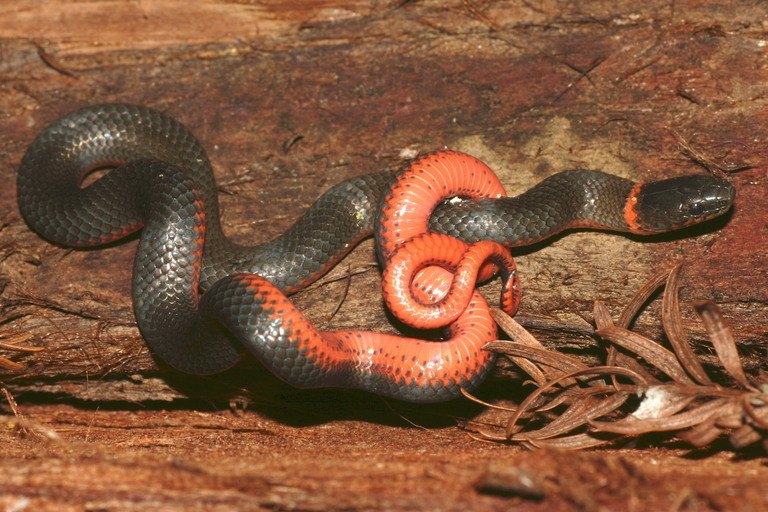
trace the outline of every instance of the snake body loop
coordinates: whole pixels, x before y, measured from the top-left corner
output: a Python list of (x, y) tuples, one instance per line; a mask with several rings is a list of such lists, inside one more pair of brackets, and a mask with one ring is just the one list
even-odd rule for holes
[[(477, 281), (485, 280), (500, 269), (503, 281), (500, 305), (509, 315), (514, 315), (519, 307), (520, 291), (516, 267), (508, 251), (499, 242), (479, 241), (469, 245), (456, 238), (438, 233), (428, 233), (430, 215), (440, 203), (458, 196), (471, 199), (484, 198), (497, 199), (506, 195), (503, 186), (491, 169), (474, 157), (459, 152), (443, 150), (415, 159), (396, 174), (395, 181), (383, 198), (375, 231), (378, 252), (383, 265), (383, 296), (390, 310), (402, 321), (411, 326), (424, 329), (441, 327), (458, 318), (470, 301)], [(452, 272), (441, 279), (451, 283), (447, 291), (439, 300), (432, 297), (427, 301), (419, 301), (410, 283), (420, 274), (427, 265), (438, 266)]]
[[(360, 240), (373, 232), (383, 202), (393, 186), (391, 173), (358, 176), (334, 186), (319, 198), (292, 228), (271, 242), (255, 247), (243, 247), (226, 240), (220, 225), (216, 187), (211, 166), (199, 142), (184, 126), (166, 115), (145, 107), (114, 104), (87, 107), (51, 123), (31, 144), (20, 166), (17, 184), (20, 210), (30, 227), (50, 241), (78, 248), (110, 243), (143, 228), (133, 270), (133, 302), (139, 328), (152, 350), (169, 364), (185, 372), (200, 374), (220, 372), (236, 363), (246, 348), (285, 381), (298, 386), (350, 386), (405, 400), (425, 402), (447, 400), (480, 383), (494, 359), (478, 348), (497, 335), (484, 299), (476, 292), (469, 295), (467, 308), (448, 329), (449, 342), (411, 342), (392, 336), (371, 337), (361, 332), (318, 333), (284, 296), (305, 287), (343, 257)], [(568, 171), (553, 176), (516, 198), (464, 198), (439, 204), (429, 219), (429, 230), (472, 243), (490, 240), (508, 246), (532, 243), (572, 227), (591, 227), (637, 233), (664, 232), (706, 220), (729, 210), (735, 191), (728, 181), (709, 176), (696, 176), (643, 184), (595, 171)], [(429, 303), (449, 292), (437, 270), (428, 265), (413, 284), (417, 300)], [(114, 161), (123, 164), (83, 189), (80, 182), (87, 171)], [(395, 229), (386, 214), (379, 219), (379, 232)], [(472, 190), (458, 190), (460, 196), (473, 196)], [(380, 249), (386, 257), (393, 249)]]

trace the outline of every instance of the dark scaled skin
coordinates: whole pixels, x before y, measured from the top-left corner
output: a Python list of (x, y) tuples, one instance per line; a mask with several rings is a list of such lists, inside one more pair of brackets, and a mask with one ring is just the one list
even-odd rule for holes
[[(355, 333), (316, 334), (284, 296), (308, 285), (344, 256), (358, 241), (372, 233), (382, 199), (394, 178), (388, 173), (360, 176), (340, 183), (323, 194), (292, 228), (271, 242), (255, 247), (240, 247), (225, 239), (220, 225), (216, 186), (209, 161), (197, 139), (182, 125), (164, 114), (144, 107), (117, 104), (86, 107), (53, 123), (31, 144), (20, 166), (17, 184), (20, 210), (30, 227), (46, 239), (68, 246), (89, 247), (111, 242), (144, 227), (134, 267), (133, 298), (138, 325), (152, 350), (174, 367), (186, 372), (203, 374), (219, 372), (235, 364), (247, 348), (285, 381), (298, 386), (351, 386), (410, 401), (439, 401), (459, 396), (459, 389), (477, 386), (492, 364), (492, 357), (467, 348), (447, 356), (451, 372), (425, 383), (432, 370), (407, 368), (399, 350), (435, 350), (428, 342), (408, 349), (396, 338), (386, 340), (390, 349), (358, 342)], [(551, 177), (517, 198), (458, 200), (438, 205), (430, 220), (429, 229), (467, 241), (493, 240), (509, 246), (531, 243), (572, 227), (597, 227), (612, 230), (645, 233), (667, 231), (711, 218), (729, 209), (735, 192), (727, 181), (709, 176), (643, 185), (596, 171), (567, 171)], [(482, 314), (452, 329), (452, 336), (476, 329), (470, 336), (495, 336), (492, 320)], [(124, 163), (87, 187), (79, 186), (83, 175), (96, 166)], [(478, 295), (470, 307), (481, 311), (483, 299)]]

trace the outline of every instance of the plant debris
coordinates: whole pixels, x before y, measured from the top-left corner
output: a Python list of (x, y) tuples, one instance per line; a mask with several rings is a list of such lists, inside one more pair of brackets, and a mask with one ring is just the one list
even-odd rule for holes
[[(23, 334), (17, 334), (7, 338), (0, 335), (0, 350), (3, 350), (20, 353), (30, 353), (39, 352), (46, 349), (42, 347), (22, 346), (20, 344), (31, 340), (34, 336), (28, 333)], [(0, 369), (3, 369), (13, 371), (19, 371), (24, 370), (25, 366), (6, 357), (0, 355)]]
[[(514, 341), (500, 340), (487, 344), (486, 348), (508, 357), (530, 376), (536, 389), (515, 408), (485, 404), (508, 414), (502, 424), (492, 424), (469, 421), (461, 425), (487, 440), (515, 442), (528, 447), (587, 448), (653, 432), (672, 432), (680, 439), (698, 448), (706, 446), (725, 434), (734, 448), (739, 450), (759, 442), (768, 452), (768, 373), (761, 371), (753, 378), (745, 373), (730, 329), (716, 305), (709, 301), (697, 301), (692, 304), (705, 328), (719, 363), (730, 382), (716, 382), (707, 372), (692, 348), (684, 329), (678, 300), (681, 268), (679, 264), (674, 269), (656, 274), (633, 297), (617, 321), (613, 322), (605, 306), (598, 301), (594, 307), (595, 335), (608, 344), (604, 366), (590, 367), (574, 358), (546, 348), (518, 323), (500, 311), (495, 311), (494, 316), (501, 327)], [(662, 323), (671, 351), (660, 343), (627, 329), (642, 307), (661, 286), (665, 286), (662, 302)]]

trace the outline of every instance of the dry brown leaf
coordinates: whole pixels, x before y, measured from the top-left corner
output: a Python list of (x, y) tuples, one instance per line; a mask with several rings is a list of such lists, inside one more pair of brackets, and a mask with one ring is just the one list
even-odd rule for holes
[[(650, 432), (676, 431), (678, 437), (696, 447), (701, 447), (730, 432), (730, 443), (738, 449), (761, 441), (768, 451), (768, 373), (762, 372), (751, 383), (743, 370), (731, 332), (716, 306), (708, 301), (696, 302), (696, 307), (722, 365), (742, 389), (729, 388), (713, 382), (693, 350), (683, 327), (679, 303), (680, 265), (669, 272), (661, 272), (653, 276), (634, 296), (615, 325), (605, 305), (597, 301), (594, 307), (596, 334), (608, 342), (606, 360), (610, 365), (590, 368), (573, 358), (545, 348), (518, 323), (497, 310), (493, 315), (517, 342), (499, 341), (488, 343), (485, 348), (508, 355), (534, 377), (536, 388), (511, 414), (506, 426), (497, 425), (500, 432), (477, 430), (485, 439), (513, 441), (530, 448), (547, 447), (578, 449), (602, 445), (622, 436), (635, 436)], [(674, 352), (648, 338), (622, 327), (630, 324), (641, 308), (664, 283), (666, 287), (662, 300), (662, 323)], [(652, 374), (633, 355), (637, 355), (672, 379), (664, 382)], [(633, 411), (626, 410), (627, 399), (634, 394), (643, 397)], [(620, 346), (631, 355), (618, 350)], [(628, 383), (619, 377), (630, 378)], [(586, 432), (573, 432), (587, 428)]]
[(634, 353), (641, 357), (663, 372), (677, 382), (689, 385), (694, 384), (687, 374), (674, 354), (657, 343), (632, 331), (616, 326), (612, 326), (598, 330), (597, 334), (601, 337)]
[(668, 275), (662, 302), (662, 326), (672, 347), (680, 362), (690, 375), (697, 383), (711, 386), (712, 382), (704, 370), (700, 361), (693, 351), (687, 336), (683, 328), (678, 298), (680, 282), (680, 271), (683, 265), (676, 265)]
[(739, 383), (743, 388), (750, 388), (750, 385), (744, 372), (732, 334), (717, 306), (712, 301), (698, 301), (694, 303), (694, 307), (701, 319), (707, 331), (714, 348), (718, 355), (720, 361), (727, 373)]

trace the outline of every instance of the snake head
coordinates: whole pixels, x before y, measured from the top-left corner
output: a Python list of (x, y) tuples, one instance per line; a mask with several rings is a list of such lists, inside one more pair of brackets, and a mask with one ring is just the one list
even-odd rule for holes
[(722, 178), (710, 175), (694, 175), (672, 178), (655, 182), (636, 185), (627, 202), (625, 217), (630, 224), (632, 232), (640, 234), (653, 234), (683, 228), (709, 220), (723, 214), (731, 208), (735, 197), (735, 188), (730, 182)]

